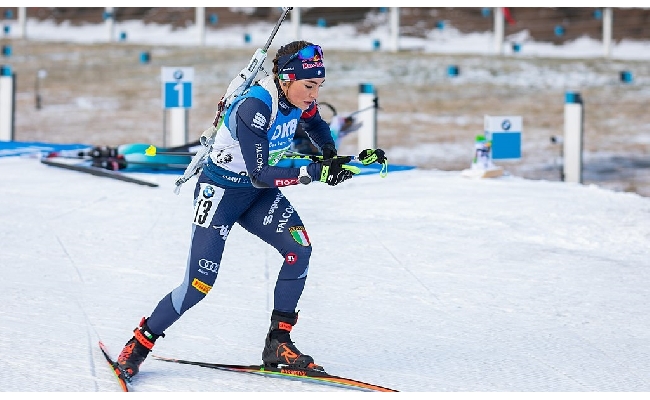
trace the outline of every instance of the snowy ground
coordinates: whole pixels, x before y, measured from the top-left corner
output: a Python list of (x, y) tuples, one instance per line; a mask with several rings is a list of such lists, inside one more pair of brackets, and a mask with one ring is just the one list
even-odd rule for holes
[[(649, 131), (647, 43), (619, 43), (610, 62), (598, 61), (599, 48), (592, 41), (564, 49), (527, 43), (521, 58), (454, 55), (445, 50), (488, 40), (484, 37), (429, 38), (439, 54), (357, 52), (371, 37), (341, 39), (331, 31), (304, 31), (322, 45), (333, 62), (323, 100), (332, 100), (342, 113), (355, 111), (357, 83), (368, 80), (380, 86), (380, 143), (392, 162), (423, 166), (416, 170), (390, 173), (386, 179), (367, 174), (334, 188), (316, 184), (284, 190), (305, 222), (314, 247), (313, 262), (302, 300), (300, 321), (292, 335), (298, 346), (333, 373), (413, 393), (548, 392), (621, 395), (650, 392), (650, 367), (648, 302), (650, 293), (650, 199), (634, 193), (613, 192), (591, 183), (628, 161), (638, 159), (635, 184), (646, 181)], [(162, 186), (153, 188), (48, 167), (29, 157), (0, 157), (0, 366), (3, 372), (0, 390), (14, 394), (42, 392), (113, 392), (118, 388), (95, 343), (101, 338), (117, 353), (141, 318), (149, 314), (159, 299), (181, 282), (189, 243), (192, 179), (176, 197), (172, 189), (176, 175), (144, 175)], [(83, 28), (29, 25), (35, 36), (31, 41), (16, 40), (10, 62), (18, 77), (17, 139), (66, 143), (117, 144), (160, 140), (160, 65), (186, 62), (196, 66), (198, 86), (193, 132), (200, 132), (213, 115), (215, 102), (232, 76), (248, 61), (261, 36), (253, 33), (249, 48), (219, 48), (242, 30), (210, 37), (210, 49), (172, 46), (192, 32), (140, 35), (138, 25), (128, 25), (129, 38), (143, 38), (141, 44), (46, 43), (60, 33)], [(159, 355), (229, 363), (258, 363), (270, 314), (273, 285), (282, 258), (267, 246), (238, 227), (230, 233), (218, 281), (208, 297), (169, 329), (153, 351)], [(134, 390), (142, 392), (300, 392), (350, 394), (351, 390), (170, 364), (147, 359)], [(524, 118), (524, 159), (520, 166), (506, 165), (514, 174), (497, 179), (471, 180), (459, 174), (470, 163), (473, 136), (482, 129), (483, 114), (496, 115), (499, 109), (515, 112), (531, 109), (536, 113)], [(577, 82), (587, 102), (587, 159), (605, 160), (587, 169), (591, 180), (584, 185), (556, 182), (556, 150), (547, 140), (561, 128), (563, 93)], [(34, 110), (34, 76), (41, 67), (49, 70), (42, 87), (44, 108)], [(633, 85), (620, 85), (616, 72), (629, 67), (637, 74)], [(83, 38), (90, 42), (105, 30), (89, 27), (64, 40)], [(448, 63), (462, 63), (460, 80), (450, 80), (443, 74)], [(152, 65), (137, 65), (140, 50), (152, 49)], [(524, 179), (530, 171), (545, 172), (548, 180)], [(414, 79), (400, 78), (405, 64)], [(146, 38), (166, 39), (165, 44), (149, 44)], [(287, 31), (281, 30), (276, 42), (287, 41)], [(254, 28), (268, 35), (269, 26)]]
[[(333, 373), (409, 392), (650, 392), (650, 363), (647, 303), (650, 293), (650, 200), (635, 194), (618, 193), (591, 186), (506, 177), (473, 181), (455, 172), (413, 170), (391, 173), (385, 178), (366, 174), (335, 188), (317, 184), (284, 190), (304, 220), (315, 249), (301, 308), (301, 318), (292, 335), (298, 346)], [(151, 188), (46, 166), (29, 157), (0, 157), (0, 231), (2, 280), (0, 284), (0, 345), (3, 391), (93, 392), (119, 389), (95, 344), (101, 338), (117, 353), (141, 317), (149, 314), (159, 299), (182, 280), (189, 238), (193, 179), (176, 196), (172, 189), (176, 174), (144, 175), (162, 186)], [(282, 260), (272, 249), (237, 226), (230, 234), (218, 281), (208, 297), (172, 326), (153, 352), (165, 356), (231, 363), (258, 363), (268, 323), (274, 280)], [(347, 391), (331, 387), (208, 370), (150, 360), (144, 363), (135, 391), (254, 391)]]

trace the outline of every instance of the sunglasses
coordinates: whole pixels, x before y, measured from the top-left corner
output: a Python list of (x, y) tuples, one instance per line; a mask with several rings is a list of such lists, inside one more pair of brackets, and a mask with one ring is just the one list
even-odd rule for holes
[(304, 61), (310, 61), (312, 60), (317, 61), (323, 59), (323, 53), (321, 47), (318, 45), (308, 45), (295, 53), (286, 61), (278, 71), (282, 71), (291, 61), (297, 58)]
[(323, 59), (323, 53), (321, 47), (318, 45), (309, 45), (299, 50), (296, 54), (295, 52), (294, 58), (296, 57), (302, 60), (314, 60), (318, 54), (319, 59)]

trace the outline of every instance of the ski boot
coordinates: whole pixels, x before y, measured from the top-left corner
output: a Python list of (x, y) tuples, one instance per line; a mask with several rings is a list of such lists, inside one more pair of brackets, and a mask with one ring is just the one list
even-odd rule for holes
[(263, 366), (276, 368), (280, 365), (298, 369), (309, 369), (324, 372), (324, 368), (316, 364), (311, 356), (303, 354), (295, 347), (290, 337), (290, 332), (297, 321), (298, 317), (298, 313), (287, 313), (274, 310), (271, 317), (271, 324), (265, 340), (265, 346), (262, 355)]
[(138, 327), (134, 331), (134, 335), (125, 345), (117, 359), (118, 367), (126, 380), (130, 382), (132, 377), (136, 375), (139, 371), (139, 367), (151, 351), (156, 340), (160, 337), (164, 337), (164, 333), (159, 335), (152, 333), (147, 325), (147, 320), (143, 317)]

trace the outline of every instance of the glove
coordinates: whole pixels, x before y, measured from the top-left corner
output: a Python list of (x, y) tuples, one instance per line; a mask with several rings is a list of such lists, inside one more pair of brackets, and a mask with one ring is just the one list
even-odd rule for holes
[(387, 160), (385, 153), (382, 149), (367, 149), (360, 152), (359, 157), (359, 161), (364, 165), (368, 165), (374, 162), (376, 162), (380, 164), (384, 164)]
[(351, 156), (345, 156), (343, 157), (336, 157), (329, 159), (320, 160), (321, 168), (320, 182), (324, 182), (331, 186), (334, 186), (350, 178), (355, 174), (350, 170), (344, 168), (346, 163), (350, 162), (352, 158)]
[(330, 143), (326, 143), (322, 148), (322, 151), (323, 159), (329, 159), (333, 158), (337, 156), (337, 151), (334, 144)]

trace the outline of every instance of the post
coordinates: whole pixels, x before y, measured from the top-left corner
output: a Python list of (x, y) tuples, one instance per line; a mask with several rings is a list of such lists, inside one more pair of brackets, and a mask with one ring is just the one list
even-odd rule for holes
[(568, 182), (582, 183), (582, 160), (583, 138), (583, 123), (584, 117), (583, 102), (580, 94), (575, 92), (566, 92), (565, 98), (564, 133), (563, 162), (564, 180)]
[(605, 58), (610, 58), (611, 54), (612, 33), (613, 13), (612, 8), (607, 7), (603, 9), (603, 18), (602, 16), (603, 26), (602, 32), (603, 34), (603, 49)]
[(42, 108), (42, 99), (40, 91), (41, 86), (41, 82), (47, 75), (47, 71), (43, 69), (40, 69), (37, 73), (37, 75), (35, 81), (35, 108), (38, 110)]
[(300, 37), (301, 17), (301, 11), (300, 7), (295, 7), (291, 10), (290, 14), (291, 16), (291, 23), (292, 29), (294, 33), (293, 36), (296, 40), (300, 40), (301, 36)]
[(181, 146), (188, 143), (187, 114), (187, 108), (172, 108), (169, 110), (170, 114), (170, 128), (169, 143), (165, 143), (165, 146), (170, 147)]
[(163, 107), (165, 110), (169, 109), (170, 118), (169, 125), (170, 130), (168, 141), (166, 129), (167, 124), (165, 119), (163, 119), (163, 146), (180, 146), (188, 143), (188, 109), (192, 108), (192, 104), (193, 92), (192, 88), (194, 73), (194, 67), (162, 67), (161, 72)]
[(205, 7), (196, 7), (195, 18), (195, 23), (197, 27), (198, 41), (201, 46), (205, 45)]
[(399, 40), (400, 34), (399, 30), (400, 26), (400, 7), (390, 7), (390, 50), (393, 52), (399, 52)]
[(375, 90), (372, 84), (363, 83), (359, 85), (358, 106), (358, 120), (361, 124), (361, 125), (358, 131), (358, 151), (360, 152), (366, 149), (375, 149), (377, 140), (376, 123), (377, 125), (377, 98)]
[(19, 33), (19, 38), (24, 39), (26, 38), (26, 7), (18, 7), (18, 24), (20, 28)]
[(14, 122), (15, 100), (15, 74), (13, 74), (10, 66), (2, 65), (0, 68), (0, 141), (14, 141)]
[(108, 42), (112, 42), (114, 38), (114, 7), (106, 7), (105, 9), (104, 16), (108, 37)]
[(494, 50), (497, 55), (503, 55), (504, 28), (504, 15), (502, 7), (494, 7)]

